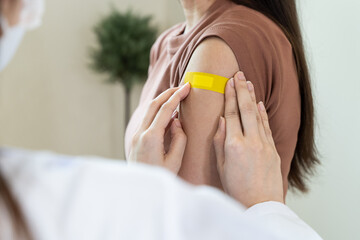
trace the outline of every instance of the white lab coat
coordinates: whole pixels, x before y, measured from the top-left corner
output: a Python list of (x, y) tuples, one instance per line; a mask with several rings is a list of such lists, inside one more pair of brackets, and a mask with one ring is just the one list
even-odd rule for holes
[[(130, 166), (122, 161), (109, 160), (91, 157), (73, 157), (56, 155), (48, 152), (34, 152), (5, 148), (1, 148), (0, 153), (0, 169), (9, 181), (16, 197), (20, 202), (31, 230), (36, 240), (96, 240), (118, 239), (131, 240), (175, 240), (278, 239), (297, 239), (302, 240), (321, 239), (318, 234), (285, 205), (275, 202), (269, 202), (258, 204), (247, 210), (241, 205), (214, 188), (204, 186), (196, 187), (187, 184), (166, 170), (155, 167), (142, 165)], [(11, 239), (11, 233), (8, 226), (0, 224), (0, 239)]]

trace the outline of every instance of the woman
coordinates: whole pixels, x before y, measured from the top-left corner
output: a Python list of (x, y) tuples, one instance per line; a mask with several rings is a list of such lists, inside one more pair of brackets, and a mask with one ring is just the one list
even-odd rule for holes
[[(229, 81), (226, 90), (225, 120), (221, 119), (217, 133), (214, 140), (220, 175), (229, 195), (250, 209), (247, 210), (226, 198), (223, 194), (210, 188), (190, 188), (162, 170), (148, 167), (127, 167), (121, 162), (56, 156), (48, 153), (38, 153), (0, 148), (0, 239), (150, 239), (219, 239), (227, 235), (227, 239), (288, 239), (297, 236), (301, 239), (321, 239), (316, 233), (283, 204), (282, 180), (280, 170), (280, 160), (273, 142), (266, 112), (262, 104), (256, 105), (253, 86), (238, 74), (235, 80)], [(181, 101), (189, 95), (190, 89), (188, 84), (180, 89), (169, 89), (156, 98), (147, 112), (131, 148), (131, 161), (150, 162), (169, 168), (177, 173), (178, 169), (173, 166), (180, 166), (186, 143), (186, 137), (177, 119), (171, 119), (172, 113)], [(19, 23), (20, 1), (0, 0), (1, 18), (7, 21), (5, 25), (12, 27)], [(173, 138), (168, 152), (164, 154), (163, 135), (170, 122)], [(0, 42), (9, 34), (9, 29), (4, 29), (0, 25)], [(1, 42), (5, 50), (11, 42)], [(251, 112), (241, 107), (251, 105)], [(237, 168), (245, 163), (249, 168)], [(159, 214), (162, 210), (172, 214)], [(263, 146), (259, 150), (253, 146)]]
[[(0, 149), (0, 175), (4, 173), (10, 184), (6, 184), (3, 177), (0, 181), (0, 189), (11, 187), (12, 192), (16, 193), (14, 198), (9, 192), (0, 191), (0, 239), (36, 239), (40, 240), (71, 239), (146, 239), (150, 240), (169, 239), (260, 239), (304, 239), (317, 240), (322, 238), (284, 205), (280, 161), (271, 134), (265, 109), (262, 103), (257, 106), (252, 85), (243, 78), (236, 77), (236, 80), (230, 80), (226, 88), (226, 103), (225, 107), (226, 119), (221, 119), (214, 142), (216, 147), (218, 170), (227, 193), (244, 205), (240, 205), (213, 188), (202, 187), (196, 188), (184, 184), (167, 171), (158, 168), (142, 166), (126, 166), (123, 162), (55, 156), (48, 153), (33, 153)], [(179, 104), (190, 93), (190, 88), (188, 84), (179, 89), (169, 89), (157, 97), (151, 104), (142, 123), (132, 147), (130, 162), (149, 162), (167, 168), (177, 173), (186, 143), (186, 137), (178, 121), (172, 118), (172, 114)], [(173, 136), (169, 151), (164, 153), (164, 133), (169, 125)], [(250, 112), (241, 106), (250, 106), (253, 110)], [(15, 198), (20, 204), (16, 204)]]
[[(282, 160), (283, 189), (285, 196), (289, 186), (304, 192), (307, 190), (305, 179), (318, 162), (314, 142), (314, 114), (310, 82), (297, 15), (295, 0), (181, 0), (186, 19), (185, 23), (179, 24), (164, 32), (152, 47), (148, 79), (143, 89), (139, 105), (128, 125), (125, 139), (126, 151), (128, 157), (131, 141), (143, 115), (145, 106), (160, 93), (170, 87), (177, 87), (183, 82), (186, 72), (206, 72), (230, 78), (239, 68), (250, 79), (258, 79), (254, 83), (258, 101), (263, 100), (270, 117), (270, 122), (276, 146)], [(179, 176), (195, 184), (206, 184), (223, 188), (216, 167), (215, 155), (211, 140), (215, 133), (218, 119), (223, 113), (224, 97), (220, 94), (195, 88), (180, 107), (180, 119), (189, 138)]]

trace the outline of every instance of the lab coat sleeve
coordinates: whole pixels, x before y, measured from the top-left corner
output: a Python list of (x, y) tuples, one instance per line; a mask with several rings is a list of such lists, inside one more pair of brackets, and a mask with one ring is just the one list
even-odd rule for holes
[(273, 201), (267, 201), (269, 202), (260, 203), (253, 206), (248, 209), (244, 212), (244, 217), (253, 219), (261, 224), (264, 229), (267, 229), (272, 232), (276, 235), (278, 239), (290, 239), (294, 240), (297, 239), (301, 240), (305, 239), (310, 240), (315, 240), (322, 239), (315, 231), (295, 214), (289, 207), (282, 203)]
[[(321, 239), (313, 230), (302, 221), (287, 206), (274, 202), (262, 203), (247, 209), (238, 202), (216, 189), (208, 186), (194, 186), (186, 183), (165, 169), (139, 164), (132, 166), (124, 162), (98, 158), (62, 156), (48, 152), (31, 152), (22, 150), (0, 149), (0, 169), (11, 185), (12, 189), (22, 208), (35, 240), (70, 240), (75, 239), (98, 240), (128, 239), (135, 240), (237, 240), (241, 239), (252, 240), (304, 240)], [(0, 225), (0, 239), (13, 239), (5, 235), (3, 225)]]

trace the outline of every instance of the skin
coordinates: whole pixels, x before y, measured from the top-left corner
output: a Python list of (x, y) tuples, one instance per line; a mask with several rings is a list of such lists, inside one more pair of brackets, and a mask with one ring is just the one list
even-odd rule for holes
[[(283, 202), (282, 179), (281, 175), (280, 158), (275, 147), (268, 121), (268, 117), (263, 103), (256, 104), (254, 89), (252, 84), (246, 81), (244, 74), (240, 72), (235, 75), (235, 79), (228, 81), (225, 94), (225, 119), (221, 117), (213, 140), (217, 161), (217, 168), (226, 193), (247, 207), (266, 201), (274, 201)], [(169, 89), (152, 101), (132, 143), (129, 161), (133, 162), (148, 163), (164, 167), (176, 174), (182, 163), (182, 154), (184, 154), (187, 138), (183, 129), (173, 113), (184, 99), (189, 96), (191, 86), (187, 84), (180, 88)], [(168, 152), (164, 152), (164, 137), (169, 128), (172, 134), (171, 146)]]
[[(187, 139), (180, 122), (174, 113), (179, 104), (190, 92), (190, 85), (187, 84), (182, 87), (169, 89), (161, 94), (149, 104), (148, 109), (139, 129), (133, 138), (130, 154), (128, 160), (130, 162), (139, 162), (154, 165), (162, 166), (176, 174), (177, 174), (180, 168), (186, 144)], [(165, 149), (164, 141), (166, 133), (170, 131), (171, 137), (171, 142), (168, 150), (164, 155)]]
[[(179, 118), (182, 124), (188, 140), (181, 168), (178, 175), (192, 184), (201, 185), (208, 185), (223, 189), (216, 167), (216, 162), (215, 151), (212, 142), (213, 137), (214, 137), (220, 116), (223, 116), (224, 110), (224, 95), (219, 93), (200, 89), (192, 89), (188, 97), (180, 105)], [(222, 76), (229, 78), (233, 76), (235, 72), (239, 71), (238, 64), (234, 54), (228, 45), (220, 39), (215, 37), (211, 37), (204, 40), (195, 50), (192, 55), (185, 72), (205, 72)], [(186, 19), (186, 24), (185, 33), (189, 31), (199, 22), (202, 17), (216, 0), (180, 0)]]
[[(220, 189), (223, 189), (216, 167), (216, 162), (215, 153), (212, 140), (216, 132), (219, 119), (224, 113), (224, 95), (219, 93), (201, 89), (192, 89), (187, 99), (180, 104), (180, 119), (188, 138), (188, 143), (184, 155), (183, 163), (179, 172), (179, 176), (193, 184), (200, 185), (204, 184), (214, 186)], [(208, 38), (199, 45), (194, 52), (187, 67), (186, 72), (204, 72), (218, 75), (230, 78), (233, 74), (239, 70), (235, 56), (229, 46), (219, 38)]]
[(245, 75), (241, 72), (236, 74), (235, 79), (231, 79), (227, 85), (226, 89), (225, 118), (221, 118), (217, 132), (214, 138), (214, 143), (217, 159), (217, 166), (221, 180), (226, 192), (245, 206), (250, 207), (255, 204), (268, 201), (274, 201), (283, 202), (283, 186), (281, 170), (281, 160), (276, 148), (269, 125), (268, 117), (263, 102), (256, 104), (256, 98), (253, 84), (246, 81)]
[[(187, 99), (181, 103), (179, 116), (188, 140), (181, 168), (178, 175), (192, 184), (213, 186), (223, 190), (223, 186), (216, 168), (216, 163), (215, 150), (211, 141), (214, 136), (218, 121), (224, 113), (224, 96), (215, 92), (199, 89), (193, 89)], [(230, 78), (236, 72), (240, 70), (237, 60), (231, 48), (220, 38), (212, 37), (204, 40), (196, 48), (191, 57), (184, 75), (188, 72), (206, 72)], [(185, 32), (190, 30), (197, 24), (208, 9), (216, 1), (208, 0), (182, 0), (181, 3), (183, 7), (186, 18), (186, 27)], [(287, 167), (283, 163), (283, 190), (285, 199), (288, 187), (287, 176), (288, 172)], [(281, 144), (281, 138), (277, 133), (277, 143)], [(285, 163), (291, 157), (283, 155)], [(273, 114), (272, 118), (275, 123), (277, 118)], [(257, 80), (265, 80), (263, 79), (254, 79)]]
[(186, 20), (186, 24), (185, 33), (187, 33), (192, 27), (196, 25), (196, 24), (201, 18), (205, 13), (210, 6), (216, 1), (214, 0), (180, 0), (180, 3), (183, 9)]

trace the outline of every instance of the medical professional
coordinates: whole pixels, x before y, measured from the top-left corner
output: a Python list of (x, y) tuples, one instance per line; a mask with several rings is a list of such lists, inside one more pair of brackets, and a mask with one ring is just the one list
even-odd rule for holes
[[(59, 239), (142, 239), (149, 240), (167, 239), (171, 240), (188, 239), (321, 239), (321, 237), (284, 204), (280, 166), (280, 159), (273, 142), (266, 112), (262, 103), (256, 104), (253, 85), (246, 81), (244, 74), (239, 72), (227, 83), (225, 93), (225, 118), (220, 118), (217, 133), (214, 139), (219, 172), (226, 194), (211, 187), (190, 185), (177, 178), (176, 174), (179, 170), (186, 143), (186, 137), (179, 121), (173, 114), (180, 102), (185, 99), (191, 90), (188, 84), (178, 88), (169, 89), (152, 101), (133, 142), (130, 155), (130, 164), (120, 161), (114, 161), (97, 158), (85, 158), (55, 155), (48, 152), (33, 152), (16, 149), (0, 148), (0, 239), (42, 239), (46, 240)], [(2, 68), (7, 65), (21, 40), (26, 25), (24, 16), (32, 1), (12, 0), (0, 0), (1, 5), (0, 52)], [(167, 130), (172, 132), (172, 141), (168, 152), (164, 152), (164, 135)]]

